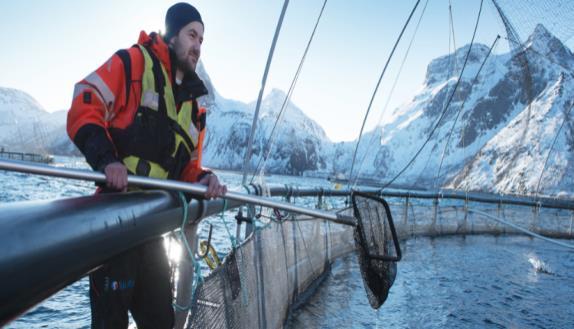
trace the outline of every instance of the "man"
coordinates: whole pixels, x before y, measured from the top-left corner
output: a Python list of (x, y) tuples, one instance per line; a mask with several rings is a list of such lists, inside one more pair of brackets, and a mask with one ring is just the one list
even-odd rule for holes
[[(163, 38), (156, 33), (147, 34), (142, 31), (137, 44), (126, 50), (120, 50), (98, 69), (76, 84), (72, 106), (68, 114), (67, 130), (70, 137), (81, 151), (92, 168), (106, 173), (106, 185), (99, 188), (99, 192), (127, 191), (127, 173), (143, 176), (200, 183), (208, 186), (205, 198), (223, 196), (227, 190), (213, 173), (201, 167), (202, 144), (205, 132), (206, 110), (198, 107), (197, 98), (208, 93), (195, 71), (200, 55), (204, 32), (203, 22), (197, 9), (186, 3), (178, 3), (169, 8), (166, 15), (166, 32)], [(128, 309), (139, 328), (171, 328), (174, 322), (169, 267), (162, 241), (158, 238), (114, 258), (90, 275), (90, 293), (93, 328), (128, 328)]]

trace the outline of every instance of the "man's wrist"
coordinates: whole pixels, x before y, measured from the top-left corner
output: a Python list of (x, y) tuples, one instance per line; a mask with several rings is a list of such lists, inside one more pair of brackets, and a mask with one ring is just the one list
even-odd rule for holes
[(99, 162), (98, 164), (97, 171), (104, 172), (105, 168), (110, 164), (116, 162), (120, 162), (114, 155), (110, 154), (106, 154)]
[(205, 177), (209, 177), (211, 175), (215, 175), (212, 171), (206, 170), (202, 171), (198, 176), (198, 181), (199, 181), (205, 178)]

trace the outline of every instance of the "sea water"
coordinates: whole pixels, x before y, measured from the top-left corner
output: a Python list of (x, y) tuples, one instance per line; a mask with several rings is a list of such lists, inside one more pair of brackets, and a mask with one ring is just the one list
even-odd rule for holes
[[(507, 236), (467, 236), (442, 238), (413, 238), (403, 242), (403, 259), (398, 265), (398, 276), (385, 304), (377, 311), (370, 308), (365, 294), (356, 256), (352, 254), (335, 261), (328, 276), (308, 302), (292, 313), (286, 325), (290, 328), (559, 328), (572, 328), (574, 323), (574, 253), (561, 247), (527, 237)], [(49, 298), (6, 326), (6, 328), (90, 328), (90, 313), (87, 278), (83, 278)], [(35, 176), (0, 171), (0, 203), (90, 195), (94, 192), (94, 183)], [(208, 219), (200, 229), (200, 235), (206, 236), (209, 222), (214, 225), (213, 243), (222, 255), (230, 249), (230, 240), (221, 217)], [(332, 187), (326, 180), (280, 176), (265, 177), (266, 182), (308, 187)], [(241, 191), (241, 176), (235, 173), (219, 172), (220, 179), (232, 189)], [(56, 166), (88, 169), (81, 158), (56, 158)], [(316, 200), (300, 199), (299, 204), (313, 206)], [(342, 201), (328, 198), (326, 202), (332, 206), (341, 205)], [(224, 217), (230, 224), (233, 219), (233, 214), (229, 213)], [(203, 265), (204, 274), (209, 270)]]
[(308, 302), (295, 311), (287, 323), (287, 328), (574, 328), (574, 252), (544, 241), (522, 236), (452, 236), (436, 238), (412, 238), (402, 243), (403, 258), (398, 265), (398, 274), (387, 300), (378, 311), (370, 307), (363, 288), (360, 271), (355, 255), (351, 254), (334, 262), (331, 273)]

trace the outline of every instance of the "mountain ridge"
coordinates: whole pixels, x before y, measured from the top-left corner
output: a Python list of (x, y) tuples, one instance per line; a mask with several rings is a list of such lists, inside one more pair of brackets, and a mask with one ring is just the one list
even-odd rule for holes
[[(410, 100), (394, 110), (389, 121), (364, 134), (358, 153), (354, 174), (383, 184), (401, 171), (433, 131), (433, 135), (417, 159), (396, 181), (401, 184), (414, 184), (431, 188), (449, 188), (506, 193), (535, 193), (539, 190), (552, 194), (563, 194), (574, 186), (574, 175), (569, 174), (574, 166), (570, 153), (574, 150), (574, 123), (570, 109), (574, 103), (569, 100), (574, 91), (574, 79), (571, 72), (574, 67), (574, 54), (546, 29), (539, 24), (525, 43), (523, 51), (489, 55), (489, 46), (475, 43), (470, 49), (469, 58), (456, 92), (452, 94), (470, 46), (466, 44), (452, 54), (435, 58), (428, 64), (422, 87)], [(308, 117), (296, 104), (289, 102), (270, 151), (267, 140), (287, 96), (283, 91), (274, 88), (263, 99), (249, 169), (255, 171), (264, 154), (269, 154), (264, 171), (270, 173), (325, 176), (340, 174), (348, 175), (356, 142), (332, 142), (319, 124)], [(208, 123), (203, 158), (205, 165), (223, 169), (241, 170), (256, 102), (245, 103), (225, 98), (217, 92), (201, 62), (197, 71), (210, 93), (198, 101), (208, 109)], [(48, 152), (69, 154), (75, 150), (65, 134), (64, 124), (65, 114), (48, 115), (29, 95), (25, 96), (12, 89), (0, 88), (0, 110), (10, 114), (2, 117), (28, 122), (18, 129), (24, 135), (35, 131), (33, 122), (45, 122), (46, 137), (22, 139), (48, 141)], [(11, 139), (0, 133), (0, 145), (7, 144), (28, 148), (35, 143), (16, 142), (17, 131), (13, 129)], [(543, 167), (553, 179), (539, 179)], [(9, 97), (22, 99), (9, 102)], [(548, 157), (548, 151), (552, 146), (553, 152)], [(452, 102), (446, 106), (451, 94)], [(376, 141), (372, 146), (367, 141)]]

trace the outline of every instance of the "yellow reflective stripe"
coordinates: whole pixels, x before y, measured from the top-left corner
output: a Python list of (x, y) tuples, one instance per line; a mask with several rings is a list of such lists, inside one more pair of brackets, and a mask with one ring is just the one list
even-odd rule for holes
[(125, 157), (122, 161), (128, 170), (129, 172), (134, 173), (136, 172), (137, 164), (139, 160), (139, 158), (132, 156), (127, 156), (129, 157)]
[(188, 132), (193, 142), (195, 148), (196, 147), (197, 147), (199, 139), (199, 132), (195, 126), (196, 125), (190, 124), (189, 127)]
[(164, 90), (164, 97), (167, 110), (168, 117), (175, 121), (179, 123), (178, 120), (177, 110), (170, 77), (169, 76), (166, 71), (162, 64), (161, 68), (164, 76), (165, 83)]
[(178, 122), (182, 128), (185, 128), (182, 130), (185, 130), (192, 125), (192, 101), (188, 101), (183, 103), (178, 114)]
[[(148, 177), (163, 179), (166, 179), (168, 176), (168, 172), (163, 169), (160, 165), (150, 161), (146, 161), (150, 164), (150, 171)], [(128, 156), (122, 160), (127, 169), (131, 172), (135, 174), (136, 172), (137, 165), (140, 159), (139, 157), (132, 156)]]
[[(154, 99), (158, 99), (159, 97), (158, 93), (155, 89), (155, 80), (153, 72), (153, 62), (150, 56), (145, 47), (141, 46), (140, 45), (140, 49), (144, 57), (144, 69), (142, 79), (142, 98), (140, 103), (141, 105), (148, 104), (151, 109), (158, 110), (158, 103), (156, 100), (156, 104), (157, 105), (153, 106)], [(153, 97), (154, 94), (158, 96)]]
[(150, 177), (162, 179), (167, 179), (169, 174), (169, 173), (163, 169), (160, 165), (153, 162), (149, 162), (149, 163), (151, 167), (150, 172), (148, 176)]
[(198, 144), (199, 132), (192, 121), (192, 109), (193, 105), (192, 101), (188, 101), (183, 103), (178, 114), (178, 123), (184, 128), (183, 130), (187, 132), (193, 143), (193, 148), (196, 148)]
[(179, 134), (175, 134), (175, 141), (176, 147), (174, 151), (171, 155), (173, 156), (171, 157), (175, 157), (175, 153), (176, 154), (180, 144), (184, 146), (188, 153), (190, 153), (193, 151), (187, 145), (184, 140)]
[[(184, 137), (174, 131), (175, 139), (175, 147), (172, 152), (171, 156), (174, 157), (182, 143), (190, 155), (192, 160), (198, 159), (198, 153), (196, 149), (199, 141), (199, 132), (192, 121), (192, 113), (193, 101), (184, 101), (178, 113), (175, 101), (171, 81), (162, 63), (160, 63), (165, 82), (164, 91), (164, 99), (168, 116), (181, 127), (180, 132), (187, 134), (193, 145), (188, 145), (185, 141)], [(159, 108), (159, 94), (155, 87), (155, 76), (154, 76), (152, 55), (148, 52), (146, 48), (140, 45), (140, 49), (144, 58), (144, 70), (142, 78), (142, 93), (140, 105), (157, 111)], [(147, 162), (150, 164), (150, 172), (148, 176), (158, 178), (167, 178), (168, 174), (160, 165), (150, 161)], [(134, 156), (128, 156), (123, 160), (129, 170), (135, 173), (139, 158)]]
[[(140, 49), (144, 57), (144, 74), (142, 80), (142, 105), (144, 104), (146, 93), (149, 98), (149, 91), (158, 96), (159, 92), (155, 88), (155, 79), (153, 71), (153, 61), (150, 54), (145, 47), (140, 45)], [(166, 105), (168, 117), (177, 122), (178, 119), (174, 95), (170, 77), (162, 64), (160, 63), (162, 73), (164, 76), (165, 85), (164, 86), (164, 98)], [(157, 110), (158, 106), (153, 107), (153, 109)], [(147, 101), (151, 101), (148, 98)]]

